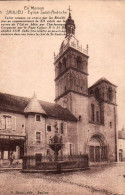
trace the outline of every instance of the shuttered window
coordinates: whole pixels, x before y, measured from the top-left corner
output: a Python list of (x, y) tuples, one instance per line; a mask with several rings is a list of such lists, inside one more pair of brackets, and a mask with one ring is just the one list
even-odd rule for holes
[(3, 130), (1, 129), (5, 130), (3, 129), (10, 130), (16, 130), (16, 117), (15, 116), (5, 115), (0, 115), (0, 129)]
[(16, 130), (16, 117), (14, 116), (12, 116), (12, 130)]

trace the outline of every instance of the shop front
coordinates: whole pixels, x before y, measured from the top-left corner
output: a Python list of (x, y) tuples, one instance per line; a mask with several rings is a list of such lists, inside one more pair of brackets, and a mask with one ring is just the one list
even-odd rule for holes
[(25, 140), (26, 140), (25, 136), (13, 135), (4, 135), (0, 134), (0, 159), (7, 160), (9, 160), (11, 158), (18, 159), (22, 159), (25, 151)]

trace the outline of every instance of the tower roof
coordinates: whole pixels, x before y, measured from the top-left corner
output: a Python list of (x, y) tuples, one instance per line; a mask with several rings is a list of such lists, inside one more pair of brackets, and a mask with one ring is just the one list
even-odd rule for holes
[(32, 113), (30, 112), (35, 113), (46, 114), (46, 113), (40, 104), (36, 97), (36, 96), (35, 92), (32, 98), (31, 98), (28, 104), (24, 110), (25, 113)]
[(69, 11), (69, 16), (67, 20), (66, 19), (65, 27), (67, 27), (67, 25), (73, 25), (75, 28), (75, 24), (74, 21), (71, 16), (71, 13)]
[(70, 5), (68, 11), (69, 9), (69, 16), (67, 20), (66, 21), (65, 25), (66, 33), (66, 37), (71, 35), (75, 35), (75, 24), (73, 19), (72, 19), (70, 11), (72, 11), (70, 9)]
[(101, 83), (102, 82), (106, 82), (116, 87), (117, 87), (117, 86), (113, 84), (105, 78), (103, 77), (101, 78), (90, 87), (88, 88), (91, 88)]
[(69, 9), (69, 15), (65, 23), (65, 27), (66, 35), (65, 39), (62, 43), (60, 47), (60, 49), (58, 55), (55, 55), (54, 53), (54, 61), (55, 59), (54, 65), (56, 62), (64, 52), (70, 48), (72, 48), (85, 55), (88, 57), (89, 57), (88, 54), (88, 44), (86, 48), (87, 49), (83, 49), (82, 44), (81, 46), (78, 40), (75, 36), (75, 23), (71, 16), (70, 10), (70, 6)]
[[(32, 100), (26, 97), (22, 97), (9, 94), (4, 93), (0, 93), (0, 110), (2, 110), (6, 111), (19, 113), (24, 114), (24, 110), (28, 109), (28, 105), (30, 101)], [(37, 100), (41, 107), (45, 112), (48, 117), (57, 118), (55, 119), (70, 121), (77, 122), (77, 120), (75, 116), (66, 108), (64, 108), (61, 106), (57, 104), (43, 101), (39, 100)], [(41, 112), (41, 109), (40, 110)]]

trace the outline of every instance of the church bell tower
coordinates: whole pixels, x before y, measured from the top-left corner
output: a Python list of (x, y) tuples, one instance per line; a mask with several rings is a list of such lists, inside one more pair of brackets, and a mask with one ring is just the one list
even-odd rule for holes
[(71, 11), (69, 8), (69, 14), (68, 18), (65, 23), (65, 26), (66, 36), (60, 47), (59, 54), (54, 57), (55, 73), (55, 89), (56, 93), (55, 102), (61, 105), (62, 106), (68, 108), (76, 117), (78, 114), (75, 108), (75, 111), (74, 109), (75, 105), (74, 104), (74, 100), (77, 104), (79, 97), (81, 102), (83, 98), (88, 96), (88, 57), (89, 59), (88, 52), (88, 47), (87, 45), (86, 50), (82, 48), (75, 36), (75, 31), (76, 27), (74, 21), (71, 16)]

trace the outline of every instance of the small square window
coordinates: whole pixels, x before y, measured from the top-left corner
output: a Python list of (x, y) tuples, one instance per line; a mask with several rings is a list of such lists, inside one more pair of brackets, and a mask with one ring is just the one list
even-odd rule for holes
[(82, 118), (81, 115), (79, 115), (78, 119), (80, 122)]
[(51, 132), (51, 125), (47, 125), (47, 131), (50, 132)]
[(41, 121), (41, 119), (40, 115), (36, 115), (36, 121)]
[(110, 122), (110, 126), (112, 129), (112, 122)]

